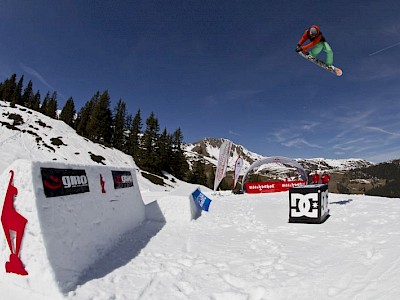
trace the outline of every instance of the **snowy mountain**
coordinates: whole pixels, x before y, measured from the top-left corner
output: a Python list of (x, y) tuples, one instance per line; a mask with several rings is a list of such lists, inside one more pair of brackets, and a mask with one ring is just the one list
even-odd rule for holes
[[(186, 144), (184, 149), (188, 158), (189, 162), (202, 159), (215, 166), (217, 165), (219, 154), (220, 148), (225, 139), (219, 138), (204, 138), (203, 140), (196, 142), (192, 144)], [(244, 163), (243, 168), (246, 169), (255, 161), (263, 158), (263, 156), (250, 151), (240, 145), (232, 144), (231, 153), (231, 157), (228, 163), (228, 170), (232, 171), (235, 163), (239, 156), (244, 159)]]
[[(305, 169), (310, 171), (314, 170), (325, 171), (344, 171), (356, 168), (368, 167), (374, 164), (363, 159), (331, 159), (317, 158), (303, 159), (295, 158)], [(216, 166), (219, 154), (219, 150), (225, 139), (219, 138), (205, 138), (192, 144), (187, 144), (185, 147), (186, 153), (190, 160), (197, 160), (203, 158), (208, 162)], [(266, 157), (253, 152), (240, 145), (232, 144), (231, 157), (229, 164), (228, 170), (233, 170), (236, 159), (240, 156), (244, 159), (244, 164), (243, 173), (255, 161)], [(282, 166), (274, 164), (271, 164), (263, 166), (262, 170), (277, 171), (282, 171)]]

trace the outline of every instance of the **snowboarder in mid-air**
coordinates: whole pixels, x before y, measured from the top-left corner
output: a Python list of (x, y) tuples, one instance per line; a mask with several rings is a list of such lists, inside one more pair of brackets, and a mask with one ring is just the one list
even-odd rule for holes
[[(301, 38), (298, 43), (296, 48), (296, 52), (297, 52), (306, 58), (334, 73), (335, 73), (339, 76), (342, 74), (340, 69), (333, 66), (333, 52), (329, 44), (326, 40), (322, 33), (317, 25), (313, 25), (306, 30)], [(317, 56), (322, 50), (326, 53), (326, 58), (325, 62), (321, 61), (316, 58)], [(307, 40), (311, 40), (307, 45), (302, 46)]]

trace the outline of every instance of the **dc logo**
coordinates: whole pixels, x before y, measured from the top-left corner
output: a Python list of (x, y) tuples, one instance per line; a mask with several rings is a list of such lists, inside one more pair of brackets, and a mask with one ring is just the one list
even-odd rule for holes
[(199, 204), (201, 207), (203, 206), (205, 201), (206, 201), (207, 197), (203, 194), (199, 194), (199, 195), (196, 199)]
[(291, 216), (294, 217), (300, 217), (317, 218), (318, 216), (318, 199), (314, 199), (311, 194), (306, 195), (298, 194), (293, 193), (292, 195), (291, 193)]
[(328, 206), (328, 193), (329, 192), (325, 191), (321, 193), (321, 213), (322, 215), (329, 211)]

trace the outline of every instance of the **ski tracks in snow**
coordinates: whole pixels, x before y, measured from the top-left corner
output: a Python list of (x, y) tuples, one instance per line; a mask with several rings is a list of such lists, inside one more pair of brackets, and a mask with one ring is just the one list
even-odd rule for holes
[[(327, 276), (332, 279), (332, 284), (328, 288), (328, 296), (335, 299), (393, 299), (400, 294), (400, 289), (393, 279), (400, 266), (399, 252), (400, 248), (400, 233), (390, 229), (398, 227), (400, 219), (400, 213), (396, 208), (396, 203), (389, 199), (377, 199), (376, 212), (371, 212), (369, 200), (362, 199), (362, 196), (352, 196), (355, 200), (348, 209), (345, 205), (336, 211), (337, 215), (330, 224), (338, 227), (341, 222), (347, 226), (342, 226), (342, 240), (333, 247), (335, 253), (339, 255), (336, 263), (328, 266), (327, 271)], [(329, 258), (330, 262), (335, 261)], [(338, 233), (336, 232), (336, 242)]]
[[(174, 247), (168, 246), (163, 249), (167, 252), (146, 254), (154, 258), (154, 264), (157, 260), (163, 262), (159, 267), (157, 272), (151, 276), (148, 284), (141, 289), (139, 299), (159, 299), (161, 290), (165, 290), (165, 299), (214, 299), (218, 300), (229, 299), (246, 299), (259, 300), (270, 296), (270, 292), (265, 285), (271, 278), (276, 278), (275, 272), (288, 273), (283, 266), (284, 258), (278, 245), (268, 238), (268, 231), (266, 225), (258, 220), (250, 203), (239, 198), (232, 201), (232, 198), (217, 197), (212, 204), (212, 213), (204, 213), (202, 217), (187, 224), (174, 224), (174, 233), (169, 235), (168, 239)], [(235, 215), (229, 214), (222, 208), (227, 205), (236, 211)], [(146, 252), (151, 250), (147, 247)]]

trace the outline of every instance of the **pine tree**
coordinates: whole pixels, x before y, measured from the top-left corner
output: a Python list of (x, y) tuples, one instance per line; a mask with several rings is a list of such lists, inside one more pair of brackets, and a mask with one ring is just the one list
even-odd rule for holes
[(10, 78), (5, 80), (4, 84), (2, 86), (1, 95), (1, 99), (10, 102), (12, 101), (12, 97), (16, 88), (17, 84), (16, 83), (16, 74), (13, 74)]
[(125, 124), (124, 143), (124, 144), (121, 150), (122, 151), (127, 154), (129, 154), (130, 149), (131, 145), (130, 136), (130, 131), (132, 127), (133, 118), (132, 114), (128, 113), (126, 117)]
[(22, 76), (15, 87), (11, 97), (11, 106), (14, 107), (15, 107), (16, 104), (21, 105), (22, 105), (22, 91), (24, 76)]
[(28, 83), (28, 84), (24, 90), (21, 100), (21, 105), (26, 106), (24, 107), (32, 108), (34, 102), (33, 85), (32, 81), (30, 80)]
[(159, 167), (164, 171), (171, 173), (172, 173), (173, 155), (172, 136), (168, 134), (167, 130), (165, 128), (159, 138), (158, 142), (157, 155), (159, 159), (160, 163)]
[(111, 145), (112, 133), (112, 113), (110, 109), (110, 99), (108, 91), (105, 91), (100, 97), (94, 108), (93, 114), (88, 124), (88, 135), (91, 140), (95, 142), (101, 143), (107, 145)]
[(50, 99), (50, 94), (48, 91), (40, 107), (40, 112), (45, 115), (48, 115), (46, 114), (48, 110), (48, 106)]
[(133, 119), (131, 128), (130, 126), (129, 143), (129, 148), (128, 152), (134, 159), (137, 164), (140, 164), (139, 159), (140, 161), (140, 135), (142, 132), (142, 125), (141, 114), (140, 109), (139, 109), (136, 114), (134, 118)]
[(173, 133), (172, 138), (172, 147), (171, 166), (172, 174), (179, 179), (185, 179), (189, 171), (189, 166), (183, 150), (182, 148), (183, 144), (183, 136), (182, 132), (180, 128), (179, 128)]
[(189, 181), (191, 183), (198, 184), (202, 185), (207, 186), (207, 179), (205, 173), (205, 161), (203, 160), (199, 161), (197, 161), (193, 162), (193, 164), (192, 173), (190, 174)]
[(75, 115), (76, 114), (75, 105), (72, 97), (70, 97), (66, 102), (60, 114), (60, 119), (70, 126), (73, 127), (74, 123)]
[(88, 130), (88, 125), (90, 122), (94, 109), (94, 108), (99, 100), (100, 96), (100, 92), (98, 90), (95, 95), (87, 102), (85, 104), (83, 108), (81, 109), (79, 113), (75, 124), (77, 133), (85, 137), (89, 137)]
[(48, 102), (45, 112), (46, 115), (54, 119), (58, 119), (57, 111), (58, 109), (57, 96), (57, 92), (54, 91)]
[(36, 111), (40, 111), (41, 101), (41, 96), (39, 90), (35, 93), (34, 100), (31, 107), (28, 107)]
[(158, 155), (157, 157), (157, 153), (159, 134), (159, 125), (158, 121), (153, 112), (152, 112), (146, 121), (146, 128), (143, 135), (143, 152), (140, 158), (141, 165), (145, 170), (159, 174), (161, 174), (160, 163)]
[(113, 130), (113, 141), (112, 145), (117, 149), (122, 150), (125, 144), (126, 137), (125, 139), (126, 123), (126, 103), (121, 100), (123, 99), (120, 99), (114, 109)]

